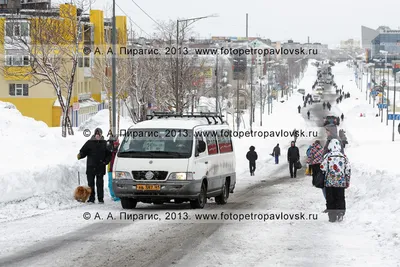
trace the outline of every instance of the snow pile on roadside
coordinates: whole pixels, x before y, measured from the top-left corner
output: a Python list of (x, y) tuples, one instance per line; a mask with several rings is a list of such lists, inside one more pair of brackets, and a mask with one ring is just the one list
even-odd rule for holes
[[(4, 152), (0, 154), (0, 161), (5, 165), (0, 170), (0, 206), (1, 220), (10, 219), (20, 216), (27, 216), (78, 203), (72, 199), (73, 190), (78, 184), (78, 173), (79, 171), (81, 184), (87, 184), (85, 174), (86, 160), (77, 161), (76, 156), (84, 143), (88, 138), (83, 136), (82, 132), (75, 131), (75, 135), (62, 138), (59, 130), (55, 131), (44, 123), (22, 115), (12, 104), (0, 102), (0, 138), (8, 141), (3, 143), (2, 148)], [(105, 130), (108, 123), (108, 119), (102, 111), (97, 117), (91, 128), (101, 127)], [(126, 119), (121, 119), (121, 128), (130, 126)]]
[[(284, 161), (286, 157), (287, 149), (294, 138), (291, 134), (294, 129), (303, 130), (307, 133), (310, 131), (319, 131), (319, 128), (312, 127), (308, 127), (303, 115), (298, 113), (297, 106), (303, 104), (302, 95), (293, 90), (293, 95), (286, 100), (286, 96), (273, 101), (272, 106), (272, 113), (268, 116), (268, 108), (266, 104), (263, 116), (263, 126), (260, 126), (260, 107), (257, 105), (255, 109), (255, 118), (252, 129), (254, 132), (258, 130), (258, 133), (253, 133), (256, 136), (252, 137), (233, 138), (234, 145), (236, 150), (236, 169), (239, 181), (249, 183), (262, 177), (265, 177), (266, 173), (270, 173), (282, 166), (276, 165), (274, 159), (271, 155), (273, 148), (279, 143), (281, 150), (281, 155), (280, 160)], [(258, 154), (257, 169), (254, 177), (248, 176), (248, 162), (245, 156), (251, 145), (254, 145)], [(315, 80), (316, 68), (311, 65), (312, 61), (310, 61), (301, 83), (306, 88), (311, 88)], [(245, 123), (245, 129), (243, 129), (243, 124), (241, 123), (240, 131), (250, 131), (250, 115), (248, 111), (243, 114), (243, 119)], [(236, 132), (236, 117), (234, 118), (228, 114), (228, 122), (232, 130)], [(314, 136), (298, 137), (298, 143), (304, 141), (308, 142), (316, 138)], [(235, 127), (233, 127), (233, 121), (235, 118)], [(259, 133), (263, 137), (258, 137)], [(266, 137), (263, 136), (266, 131)]]
[[(344, 223), (352, 226), (360, 227), (379, 241), (385, 246), (398, 248), (400, 244), (400, 196), (398, 192), (400, 188), (399, 180), (400, 175), (396, 153), (400, 148), (400, 140), (396, 122), (395, 142), (392, 142), (392, 120), (386, 127), (386, 114), (382, 124), (380, 117), (374, 117), (378, 110), (365, 99), (365, 92), (360, 91), (352, 79), (353, 75), (352, 70), (347, 68), (343, 63), (336, 67), (343, 74), (339, 84), (344, 84), (344, 92), (350, 92), (351, 98), (345, 100), (338, 105), (338, 109), (344, 112), (345, 118), (341, 126), (346, 130), (350, 142), (346, 150), (352, 169), (351, 187), (346, 191), (347, 207), (348, 211)], [(360, 113), (365, 113), (367, 117), (360, 117)], [(336, 69), (333, 70), (336, 78)]]
[[(93, 134), (95, 129), (97, 128), (101, 128), (103, 132), (104, 137), (107, 139), (111, 134), (109, 124), (109, 119), (110, 115), (108, 109), (103, 109), (90, 118), (86, 121), (81, 124), (78, 128), (79, 131), (85, 131), (89, 130), (91, 134)], [(131, 125), (132, 127), (133, 123), (129, 118), (122, 117), (121, 115), (119, 124), (120, 128), (120, 133), (122, 129), (123, 130), (127, 130)], [(117, 119), (118, 121), (118, 117), (117, 115)]]

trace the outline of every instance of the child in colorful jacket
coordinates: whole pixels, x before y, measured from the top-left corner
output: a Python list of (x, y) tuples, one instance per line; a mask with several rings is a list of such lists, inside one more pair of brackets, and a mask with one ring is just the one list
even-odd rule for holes
[(345, 196), (345, 191), (350, 185), (351, 167), (348, 158), (341, 152), (341, 145), (340, 141), (336, 139), (332, 139), (328, 146), (328, 152), (323, 158), (323, 160), (320, 166), (321, 171), (325, 171), (325, 180), (326, 196), (329, 220), (331, 222), (342, 221), (345, 214), (346, 209)]

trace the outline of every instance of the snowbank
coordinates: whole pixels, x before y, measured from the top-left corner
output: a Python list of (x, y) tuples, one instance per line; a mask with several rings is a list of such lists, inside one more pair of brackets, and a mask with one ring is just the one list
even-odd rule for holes
[[(73, 189), (78, 185), (78, 171), (81, 184), (87, 184), (85, 172), (86, 160), (77, 161), (76, 156), (84, 143), (88, 138), (84, 136), (82, 132), (75, 129), (75, 135), (62, 138), (60, 128), (50, 128), (44, 123), (22, 115), (12, 104), (0, 102), (0, 138), (6, 141), (1, 145), (4, 152), (0, 154), (0, 161), (5, 165), (0, 170), (0, 213), (8, 218), (32, 214), (38, 209), (38, 211), (55, 209), (77, 203), (72, 198)], [(105, 136), (108, 130), (108, 109), (94, 116), (85, 126), (92, 131), (97, 127), (102, 127)], [(127, 119), (121, 118), (121, 127), (128, 128), (131, 124)]]
[[(351, 98), (345, 100), (337, 106), (337, 113), (343, 112), (345, 116), (342, 126), (346, 129), (349, 140), (349, 145), (346, 151), (352, 166), (352, 175), (351, 186), (346, 193), (348, 217), (344, 222), (349, 225), (358, 226), (375, 237), (382, 245), (398, 247), (400, 243), (400, 197), (398, 193), (400, 189), (398, 162), (397, 152), (400, 148), (400, 138), (397, 128), (398, 122), (395, 123), (395, 142), (392, 142), (392, 125), (393, 121), (389, 121), (389, 126), (386, 125), (386, 112), (384, 112), (383, 124), (380, 117), (374, 117), (378, 112), (376, 105), (370, 104), (365, 95), (365, 89), (359, 90), (355, 83), (353, 70), (346, 67), (345, 62), (333, 67), (334, 78), (339, 78), (338, 86), (344, 85), (345, 92), (350, 92)], [(360, 117), (360, 113), (365, 113), (366, 117)], [(367, 84), (365, 79), (362, 84)]]

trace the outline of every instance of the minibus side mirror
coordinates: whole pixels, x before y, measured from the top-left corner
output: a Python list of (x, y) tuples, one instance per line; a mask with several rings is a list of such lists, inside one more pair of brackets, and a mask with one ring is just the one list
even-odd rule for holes
[(203, 153), (206, 149), (206, 143), (204, 141), (200, 140), (198, 143), (197, 150), (198, 153)]

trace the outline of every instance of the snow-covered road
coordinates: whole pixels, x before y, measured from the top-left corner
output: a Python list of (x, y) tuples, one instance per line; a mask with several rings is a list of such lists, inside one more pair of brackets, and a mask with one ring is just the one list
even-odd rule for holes
[[(398, 224), (395, 228), (395, 211), (378, 212), (392, 199), (392, 209), (400, 208), (397, 195), (389, 195), (395, 191), (389, 191), (390, 183), (383, 188), (387, 194), (378, 196), (381, 191), (376, 188), (376, 199), (370, 190), (379, 180), (373, 175), (369, 181), (358, 163), (354, 167), (352, 186), (346, 191), (348, 211), (343, 222), (329, 224), (327, 215), (321, 212), (325, 209), (325, 202), (321, 190), (311, 186), (311, 176), (304, 176), (304, 169), (300, 171), (296, 179), (288, 178), (288, 167), (285, 160), (288, 140), (280, 140), (282, 155), (280, 164), (275, 165), (269, 154), (277, 140), (240, 140), (243, 144), (238, 144), (238, 162), (250, 145), (255, 144), (259, 157), (255, 177), (249, 177), (246, 164), (240, 164), (238, 171), (238, 188), (230, 197), (227, 205), (221, 206), (211, 202), (202, 210), (192, 210), (186, 205), (138, 205), (137, 209), (130, 211), (122, 210), (118, 203), (108, 201), (103, 205), (70, 205), (66, 208), (41, 214), (28, 211), (10, 216), (13, 220), (0, 221), (0, 266), (174, 266), (337, 266), (400, 266)], [(320, 104), (313, 104), (297, 114), (297, 105), (301, 104), (301, 96), (297, 95), (274, 111), (278, 118), (280, 128), (292, 129), (300, 125), (304, 129), (314, 129), (326, 114)], [(196, 220), (196, 214), (217, 214), (228, 214), (292, 214), (305, 214), (304, 220), (286, 219), (249, 220), (245, 221), (229, 220)], [(345, 102), (334, 106), (332, 112), (337, 114), (345, 110), (347, 116), (343, 124), (350, 138), (349, 155), (351, 162), (355, 162), (355, 157), (361, 157), (354, 148), (362, 145), (359, 135), (352, 123), (346, 122), (350, 116)], [(158, 214), (162, 220), (128, 221), (118, 219), (122, 212), (141, 214)], [(353, 75), (352, 70), (339, 66), (339, 72), (334, 72), (337, 85), (344, 84), (347, 90), (349, 77)], [(310, 66), (304, 77), (302, 88), (310, 88), (315, 79), (316, 69)], [(311, 140), (306, 139), (297, 141), (304, 166), (305, 152)], [(178, 213), (178, 219), (166, 221), (166, 213)], [(335, 97), (327, 92), (324, 97), (332, 103)], [(9, 214), (18, 203), (7, 205)], [(311, 111), (311, 120), (305, 119), (307, 110)], [(92, 219), (86, 220), (82, 217), (89, 212)], [(321, 131), (319, 138), (325, 140)], [(368, 200), (363, 195), (373, 196)], [(103, 220), (96, 218), (97, 213)]]

